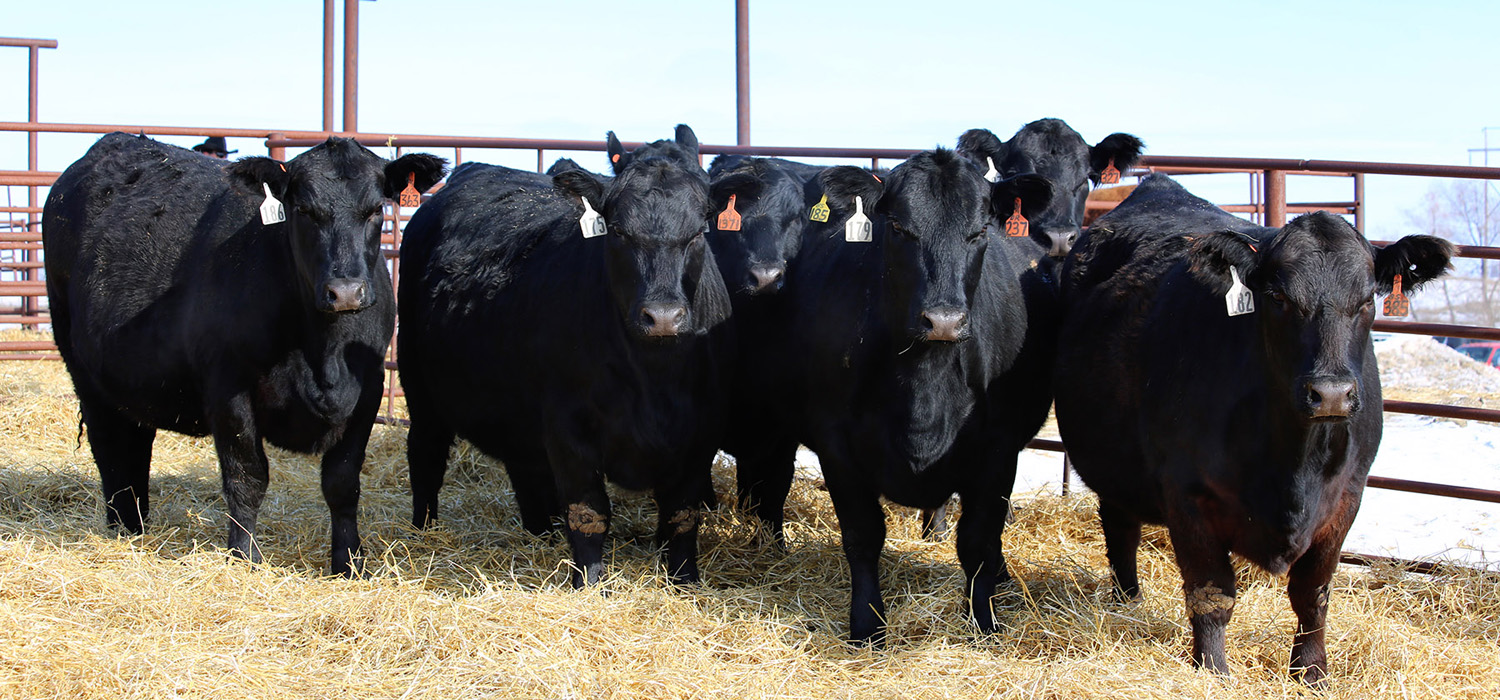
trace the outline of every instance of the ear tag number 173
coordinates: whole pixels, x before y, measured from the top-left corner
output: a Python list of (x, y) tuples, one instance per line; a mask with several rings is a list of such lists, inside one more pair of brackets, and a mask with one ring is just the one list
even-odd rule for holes
[(1242, 282), (1235, 266), (1230, 266), (1232, 284), (1225, 297), (1228, 316), (1236, 316), (1254, 313), (1255, 309), (1253, 293)]

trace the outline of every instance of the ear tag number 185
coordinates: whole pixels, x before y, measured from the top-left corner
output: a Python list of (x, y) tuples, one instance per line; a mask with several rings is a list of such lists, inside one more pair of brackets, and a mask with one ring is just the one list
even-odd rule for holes
[(856, 211), (845, 224), (845, 237), (847, 242), (872, 242), (872, 222), (862, 211), (862, 197), (856, 195), (855, 200)]
[(263, 225), (270, 225), (282, 222), (286, 220), (285, 210), (283, 204), (273, 196), (269, 188), (269, 184), (263, 182), (263, 187), (266, 197), (260, 208), (260, 214)]
[(579, 220), (581, 230), (583, 237), (588, 238), (602, 236), (607, 233), (607, 226), (602, 216), (593, 209), (588, 199), (584, 197), (582, 201), (585, 211)]
[(1255, 309), (1253, 293), (1242, 283), (1235, 266), (1230, 266), (1232, 284), (1225, 296), (1228, 317), (1254, 313)]
[(831, 211), (827, 201), (826, 192), (818, 202), (810, 209), (810, 220), (817, 222), (828, 222)]

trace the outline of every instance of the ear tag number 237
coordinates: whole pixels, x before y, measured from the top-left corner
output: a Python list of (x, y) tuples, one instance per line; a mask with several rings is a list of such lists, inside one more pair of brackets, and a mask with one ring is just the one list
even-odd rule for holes
[(1254, 313), (1255, 309), (1253, 293), (1242, 282), (1235, 266), (1230, 266), (1232, 284), (1225, 297), (1228, 316), (1236, 316)]

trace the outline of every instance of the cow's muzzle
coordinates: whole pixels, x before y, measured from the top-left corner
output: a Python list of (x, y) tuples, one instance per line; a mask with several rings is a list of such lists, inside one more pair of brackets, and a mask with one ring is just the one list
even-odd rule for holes
[(646, 304), (641, 308), (640, 317), (640, 323), (645, 335), (655, 337), (670, 337), (678, 335), (687, 316), (687, 310), (684, 306), (675, 304)]
[(360, 310), (366, 306), (369, 295), (369, 285), (367, 281), (355, 278), (338, 278), (328, 281), (325, 286), (323, 303), (324, 310), (339, 313)]
[(929, 341), (950, 342), (956, 342), (965, 338), (967, 334), (967, 313), (961, 310), (953, 309), (928, 309), (921, 313), (924, 329), (924, 339)]
[(1309, 416), (1315, 419), (1335, 420), (1347, 418), (1359, 410), (1360, 404), (1356, 383), (1350, 380), (1331, 377), (1318, 377), (1305, 382), (1303, 389), (1303, 401)]

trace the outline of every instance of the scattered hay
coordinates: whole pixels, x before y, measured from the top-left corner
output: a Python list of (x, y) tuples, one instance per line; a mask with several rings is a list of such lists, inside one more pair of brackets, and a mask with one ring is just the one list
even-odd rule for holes
[[(1147, 528), (1139, 557), (1144, 600), (1127, 606), (1111, 602), (1102, 543), (1090, 500), (1042, 494), (1020, 497), (1005, 542), (1014, 581), (996, 603), (1002, 632), (983, 639), (962, 619), (961, 574), (950, 543), (924, 543), (910, 511), (893, 507), (882, 572), (890, 620), (890, 648), (879, 652), (845, 645), (848, 576), (828, 495), (800, 479), (790, 495), (785, 553), (768, 546), (749, 520), (727, 505), (705, 516), (700, 536), (703, 586), (670, 587), (650, 546), (656, 515), (649, 499), (616, 492), (605, 580), (592, 591), (568, 588), (567, 547), (560, 537), (534, 538), (523, 531), (503, 470), (467, 445), (457, 446), (442, 498), (441, 526), (423, 533), (410, 529), (403, 428), (376, 426), (363, 478), (362, 522), (372, 578), (350, 582), (326, 577), (328, 528), (315, 459), (272, 451), (272, 483), (260, 521), (264, 566), (226, 560), (223, 506), (212, 442), (161, 432), (154, 449), (152, 530), (138, 538), (118, 538), (104, 529), (96, 475), (86, 445), (77, 447), (77, 407), (59, 363), (0, 362), (0, 697), (374, 697), (659, 698), (738, 697), (849, 698), (1038, 697), (1047, 698), (1310, 697), (1285, 671), (1294, 623), (1280, 579), (1245, 568), (1228, 639), (1233, 676), (1225, 680), (1191, 670), (1180, 581), (1164, 530)], [(1500, 684), (1500, 586), (1493, 577), (1457, 569), (1435, 578), (1377, 569), (1343, 568), (1334, 580), (1330, 636), (1331, 698), (1416, 697), (1492, 698)], [(733, 472), (722, 462), (714, 474), (722, 494), (729, 492)]]

